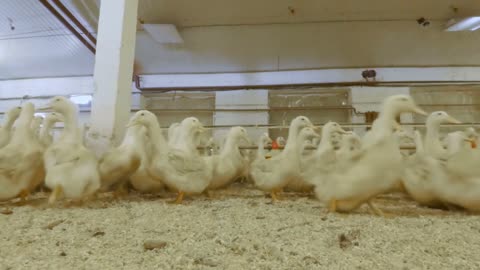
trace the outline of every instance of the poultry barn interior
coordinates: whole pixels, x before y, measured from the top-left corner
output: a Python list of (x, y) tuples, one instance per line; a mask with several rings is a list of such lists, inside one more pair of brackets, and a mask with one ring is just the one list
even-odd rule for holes
[(478, 129), (480, 125), (480, 4), (479, 0), (370, 0), (362, 1), (240, 0), (0, 0), (0, 269), (479, 269), (480, 244), (480, 158)]

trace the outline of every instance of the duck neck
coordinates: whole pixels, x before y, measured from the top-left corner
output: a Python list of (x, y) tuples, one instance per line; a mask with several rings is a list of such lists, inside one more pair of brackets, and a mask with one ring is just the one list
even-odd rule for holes
[(257, 152), (257, 156), (263, 158), (265, 157), (265, 149), (264, 149), (266, 142), (265, 143), (265, 138), (263, 136), (259, 136), (261, 137), (259, 138), (257, 146), (258, 146)]
[(414, 140), (416, 148), (416, 153), (424, 153), (424, 149), (422, 140), (421, 135), (418, 131), (414, 133), (416, 134), (415, 135)]
[(121, 146), (128, 145), (130, 145), (136, 142), (137, 140), (137, 133), (139, 132), (140, 126), (131, 126), (127, 128), (124, 138), (122, 141)]
[(221, 154), (224, 155), (233, 155), (233, 153), (237, 153), (240, 154), (239, 149), (239, 143), (238, 139), (236, 139), (230, 136), (228, 136)]
[(299, 157), (303, 152), (305, 147), (308, 143), (307, 142), (307, 136), (301, 136), (303, 135), (298, 136), (297, 134), (297, 139), (295, 143), (294, 144), (294, 148), (293, 146), (290, 150), (289, 154), (292, 153), (296, 154)]
[(156, 122), (150, 123), (147, 127), (147, 133), (154, 146), (155, 150), (155, 152), (164, 152), (165, 148), (166, 142), (159, 125), (158, 122), (154, 121)]
[(27, 140), (33, 139), (33, 132), (31, 128), (31, 124), (33, 119), (33, 114), (31, 115), (25, 113), (20, 115), (18, 119), (18, 124), (15, 129), (11, 140), (12, 143), (23, 143)]
[(196, 140), (199, 135), (194, 132), (191, 128), (181, 128), (177, 134), (178, 136), (178, 140), (176, 140), (177, 144), (173, 145), (174, 148), (185, 151), (189, 152), (191, 151), (195, 151), (197, 147)]
[(12, 130), (11, 129), (14, 123), (17, 118), (18, 117), (13, 117), (7, 114), (6, 117), (4, 127), (4, 129)]
[(45, 138), (50, 135), (50, 132), (55, 123), (50, 121), (45, 121), (45, 122), (42, 127), (40, 131), (40, 136), (41, 138)]
[(317, 153), (323, 152), (325, 149), (332, 148), (333, 144), (332, 139), (332, 132), (328, 128), (323, 130), (322, 131), (322, 137), (317, 149)]
[(378, 117), (374, 122), (372, 126), (372, 131), (376, 131), (381, 128), (381, 129), (385, 129), (382, 131), (386, 131), (393, 134), (394, 128), (398, 123), (396, 123), (396, 119), (399, 115), (399, 113), (396, 109), (391, 107), (392, 106), (384, 106), (383, 110), (381, 112)]
[(300, 128), (295, 126), (289, 128), (288, 137), (284, 148), (284, 152), (289, 152), (296, 151), (296, 150), (298, 147), (297, 143), (298, 133), (300, 132)]
[(65, 119), (64, 120), (63, 138), (69, 141), (74, 142), (81, 142), (78, 125), (78, 120), (75, 113), (75, 109), (72, 108), (71, 110), (64, 112), (61, 113)]
[(433, 122), (435, 121), (431, 121), (426, 123), (426, 135), (429, 139), (433, 139), (438, 140), (439, 138), (439, 133), (440, 127), (439, 123)]

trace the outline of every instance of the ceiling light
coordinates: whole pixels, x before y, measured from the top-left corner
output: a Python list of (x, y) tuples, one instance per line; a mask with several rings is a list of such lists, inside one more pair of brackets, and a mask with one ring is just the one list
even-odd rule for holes
[(163, 44), (179, 44), (183, 43), (183, 40), (176, 28), (175, 25), (171, 24), (144, 24), (142, 25), (145, 31), (157, 42)]
[(469, 17), (461, 19), (452, 19), (447, 23), (447, 27), (444, 31), (474, 31), (478, 29), (480, 29), (480, 16), (475, 16), (473, 17)]

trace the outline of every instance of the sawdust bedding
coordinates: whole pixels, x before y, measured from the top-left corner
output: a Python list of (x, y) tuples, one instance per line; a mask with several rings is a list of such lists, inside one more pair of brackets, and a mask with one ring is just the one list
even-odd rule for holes
[(99, 199), (80, 206), (67, 207), (62, 203), (52, 206), (46, 206), (46, 194), (38, 194), (26, 205), (11, 203), (0, 203), (0, 269), (388, 269), (480, 269), (480, 219), (475, 215), (460, 211), (449, 211), (420, 207), (403, 194), (382, 196), (375, 200), (376, 205), (393, 217), (385, 218), (371, 215), (365, 206), (350, 214), (329, 213), (318, 201), (299, 194), (285, 194), (284, 200), (274, 203), (261, 192), (245, 185), (235, 185), (228, 189), (215, 193), (215, 199), (202, 196), (187, 199), (182, 206), (166, 203), (173, 198), (174, 194), (147, 195), (135, 194), (116, 200), (109, 194), (102, 195)]

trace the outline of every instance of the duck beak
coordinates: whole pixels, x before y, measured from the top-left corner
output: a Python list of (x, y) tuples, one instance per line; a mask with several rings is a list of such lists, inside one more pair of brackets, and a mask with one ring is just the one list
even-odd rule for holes
[(462, 123), (458, 120), (450, 116), (447, 118), (447, 122), (451, 124), (460, 124)]
[(52, 106), (48, 104), (44, 106), (42, 106), (36, 109), (38, 111), (47, 111), (52, 109)]
[(424, 111), (418, 107), (416, 106), (415, 106), (412, 111), (413, 111), (413, 113), (419, 114), (424, 116), (428, 116), (428, 114)]
[(135, 119), (131, 119), (133, 120), (130, 120), (128, 124), (127, 123), (126, 128), (128, 128), (139, 124), (139, 122)]
[(340, 127), (338, 131), (340, 134), (348, 134), (347, 131), (346, 131), (342, 128)]

